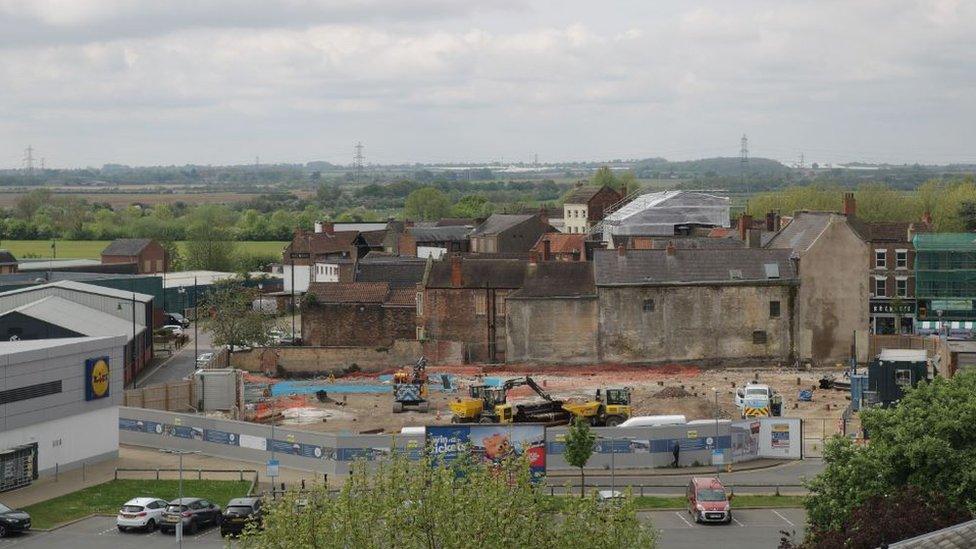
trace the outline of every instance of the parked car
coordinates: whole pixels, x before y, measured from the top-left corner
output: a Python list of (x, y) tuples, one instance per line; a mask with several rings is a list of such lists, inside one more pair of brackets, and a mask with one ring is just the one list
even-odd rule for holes
[(23, 511), (10, 508), (0, 503), (0, 537), (5, 537), (14, 532), (24, 532), (29, 530), (31, 526), (31, 519), (29, 514)]
[(224, 511), (220, 528), (220, 532), (222, 536), (233, 535), (239, 535), (248, 524), (255, 523), (259, 529), (262, 527), (263, 517), (262, 499), (258, 497), (246, 497), (244, 498), (236, 498), (229, 501)]
[(160, 531), (164, 533), (175, 533), (176, 526), (182, 522), (184, 533), (192, 534), (202, 527), (220, 524), (222, 517), (221, 507), (204, 499), (192, 497), (185, 497), (171, 501), (168, 505), (159, 526)]
[(152, 497), (137, 497), (126, 502), (121, 508), (117, 516), (117, 528), (121, 532), (131, 529), (142, 529), (151, 532), (160, 524), (163, 515), (168, 505), (168, 501)]
[(212, 362), (214, 358), (214, 353), (210, 352), (200, 353), (196, 359), (196, 363), (198, 367), (206, 366)]
[(190, 324), (189, 320), (182, 315), (178, 313), (165, 313), (165, 324), (173, 324), (181, 326), (183, 328), (187, 328)]
[(731, 502), (733, 495), (727, 495), (724, 487), (717, 477), (694, 477), (690, 480), (687, 490), (688, 510), (697, 523), (708, 522), (721, 522), (728, 523), (732, 522)]
[(168, 324), (159, 329), (171, 332), (174, 336), (179, 337), (185, 334), (182, 326), (175, 324)]

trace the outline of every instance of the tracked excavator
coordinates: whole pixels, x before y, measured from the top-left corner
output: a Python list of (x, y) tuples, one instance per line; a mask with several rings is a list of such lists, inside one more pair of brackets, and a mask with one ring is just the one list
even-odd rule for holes
[[(476, 385), (469, 387), (468, 397), (456, 399), (448, 404), (452, 414), (452, 423), (521, 423), (530, 422), (557, 423), (569, 421), (570, 413), (563, 408), (563, 401), (554, 399), (529, 376), (506, 380), (499, 388), (485, 385)], [(513, 405), (507, 402), (507, 392), (517, 386), (528, 386), (544, 400), (542, 402)]]

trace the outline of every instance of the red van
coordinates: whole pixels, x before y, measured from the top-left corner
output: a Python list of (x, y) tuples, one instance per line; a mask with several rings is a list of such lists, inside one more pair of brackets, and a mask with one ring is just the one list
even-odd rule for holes
[(727, 495), (724, 487), (717, 477), (693, 477), (690, 481), (687, 489), (688, 507), (689, 512), (694, 518), (696, 523), (709, 522), (731, 523), (732, 519), (730, 502), (733, 496)]

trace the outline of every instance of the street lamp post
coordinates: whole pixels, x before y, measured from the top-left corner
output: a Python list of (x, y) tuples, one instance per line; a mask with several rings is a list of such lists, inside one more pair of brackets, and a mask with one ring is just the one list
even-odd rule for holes
[[(719, 424), (719, 415), (718, 396), (719, 392), (717, 388), (713, 387), (712, 389), (714, 393), (715, 402), (714, 406), (715, 408), (714, 412), (715, 416), (715, 430), (714, 439), (713, 458), (714, 460), (715, 451), (718, 450)], [(721, 467), (720, 464), (716, 464), (717, 471), (716, 472), (716, 476), (719, 476)], [(770, 407), (772, 404), (770, 402)]]
[(616, 497), (615, 482), (615, 441), (618, 439), (630, 441), (634, 438), (631, 436), (614, 436), (612, 435), (608, 437), (599, 435), (596, 437), (601, 440), (609, 440), (611, 445), (611, 498)]
[(175, 533), (179, 547), (182, 547), (183, 519), (182, 515), (183, 485), (183, 456), (187, 454), (199, 454), (201, 451), (196, 451), (164, 448), (166, 449), (159, 449), (159, 451), (164, 453), (178, 455), (179, 459), (179, 488), (178, 488), (180, 504), (178, 506), (180, 509), (180, 518), (177, 523)]

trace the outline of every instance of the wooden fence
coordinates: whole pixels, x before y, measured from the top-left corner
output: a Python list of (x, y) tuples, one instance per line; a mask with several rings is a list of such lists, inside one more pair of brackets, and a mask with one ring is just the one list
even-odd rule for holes
[(172, 382), (148, 386), (140, 388), (125, 390), (123, 406), (178, 412), (195, 411), (194, 389), (192, 379)]

